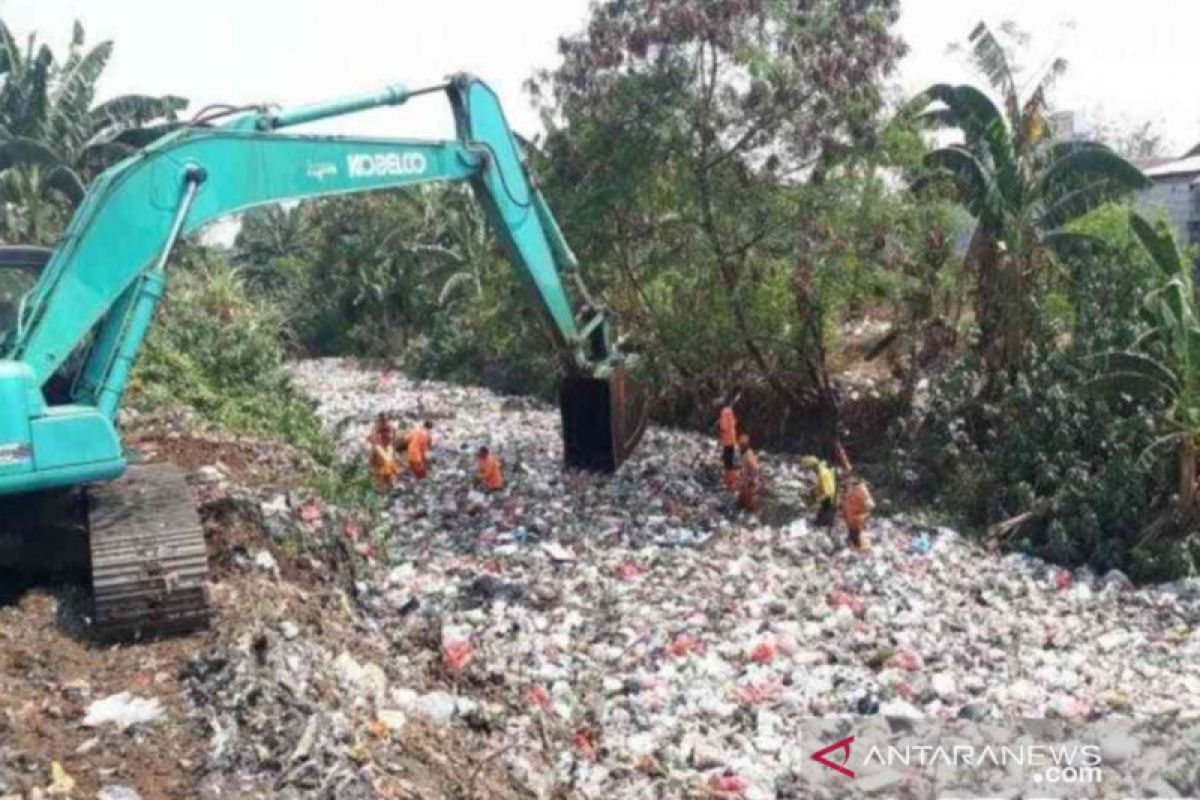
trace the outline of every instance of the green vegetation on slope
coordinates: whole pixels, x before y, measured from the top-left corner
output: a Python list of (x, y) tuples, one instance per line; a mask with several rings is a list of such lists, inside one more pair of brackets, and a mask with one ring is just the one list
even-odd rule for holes
[(267, 302), (248, 298), (243, 276), (221, 256), (204, 250), (192, 250), (175, 261), (169, 297), (139, 359), (131, 393), (131, 402), (145, 406), (186, 405), (196, 410), (202, 417), (236, 433), (278, 437), (304, 449), (326, 463), (332, 454), (310, 402), (293, 388), (285, 370), (284, 317)]

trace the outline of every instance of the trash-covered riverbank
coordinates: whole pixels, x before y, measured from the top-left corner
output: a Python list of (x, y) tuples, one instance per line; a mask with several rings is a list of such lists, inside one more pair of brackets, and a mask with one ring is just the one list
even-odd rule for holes
[[(501, 398), (479, 389), (423, 384), (326, 360), (302, 365), (296, 373), (339, 438), (345, 457), (360, 457), (372, 415), (384, 410), (409, 426), (431, 418), (436, 446), (428, 481), (403, 480), (381, 525), (380, 580), (363, 585), (361, 597), (383, 628), (402, 640), (410, 629), (436, 628), (441, 652), (397, 646), (391, 664), (400, 671), (446, 670), (461, 682), (433, 716), (452, 725), (481, 710), (500, 719), (511, 744), (506, 759), (520, 770), (524, 753), (539, 751), (558, 768), (543, 788), (564, 780), (593, 797), (673, 796), (732, 777), (747, 797), (773, 797), (804, 775), (797, 728), (805, 717), (849, 714), (998, 722), (1008, 715), (1087, 720), (1115, 714), (1195, 716), (1200, 710), (1200, 586), (1193, 582), (1134, 589), (1123, 575), (1067, 571), (1022, 556), (990, 554), (948, 530), (928, 530), (896, 518), (872, 521), (872, 550), (859, 554), (799, 513), (809, 478), (795, 460), (764, 455), (775, 507), (796, 517), (772, 526), (738, 514), (718, 485), (715, 442), (698, 435), (652, 428), (638, 454), (614, 477), (561, 474), (557, 411), (529, 400)], [(501, 496), (471, 491), (471, 451), (485, 443), (501, 454), (511, 478)], [(470, 686), (502, 687), (499, 705)]]
[[(1186, 796), (1200, 791), (1200, 586), (1195, 582), (1136, 588), (1117, 572), (1102, 576), (987, 552), (949, 530), (924, 528), (903, 518), (875, 518), (869, 552), (850, 551), (841, 530), (816, 529), (804, 504), (812, 478), (796, 459), (762, 454), (769, 487), (761, 518), (741, 515), (722, 487), (714, 438), (652, 428), (637, 454), (614, 477), (563, 473), (557, 411), (536, 401), (403, 378), (332, 359), (296, 365), (296, 380), (315, 400), (345, 459), (365, 459), (368, 427), (381, 410), (407, 427), (432, 420), (434, 444), (428, 480), (405, 476), (374, 518), (321, 501), (301, 480), (295, 455), (269, 442), (191, 432), (186, 416), (135, 421), (137, 447), (147, 458), (169, 457), (188, 466), (210, 544), (216, 624), (205, 634), (120, 648), (93, 648), (79, 638), (79, 589), (33, 590), (0, 612), (0, 797), (200, 797), (729, 798), (928, 797), (930, 773), (910, 768), (861, 770), (853, 781), (813, 760), (814, 749), (853, 732), (862, 744), (880, 733), (895, 740), (923, 725), (951, 726), (969, 741), (983, 727), (1029, 716), (1072, 725), (1120, 724), (1149, 732), (1130, 747), (1125, 739), (1104, 739), (1106, 789), (1137, 789), (1128, 796)], [(486, 444), (502, 458), (508, 485), (496, 495), (475, 487), (473, 452)], [(1003, 774), (971, 771), (966, 790), (1002, 794)]]

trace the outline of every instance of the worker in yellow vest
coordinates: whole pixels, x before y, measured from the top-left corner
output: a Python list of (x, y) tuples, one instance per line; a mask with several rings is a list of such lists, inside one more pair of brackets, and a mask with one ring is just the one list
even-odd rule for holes
[(400, 469), (395, 451), (395, 433), (385, 413), (379, 413), (367, 439), (370, 450), (369, 463), (376, 490), (381, 494), (386, 494), (393, 488), (400, 473)]
[(814, 503), (817, 507), (817, 513), (814, 521), (817, 526), (828, 528), (834, 524), (837, 514), (837, 481), (835, 472), (829, 464), (813, 456), (808, 456), (801, 460), (801, 465), (813, 470), (815, 481), (813, 496)]

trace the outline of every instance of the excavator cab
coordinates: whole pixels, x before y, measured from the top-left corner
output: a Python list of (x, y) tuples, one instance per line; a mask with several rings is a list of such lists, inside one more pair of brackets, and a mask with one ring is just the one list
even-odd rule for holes
[(617, 355), (610, 341), (611, 327), (603, 312), (594, 309), (588, 301), (580, 311), (582, 345), (588, 352), (587, 362), (610, 364), (599, 375), (568, 372), (559, 383), (559, 403), (563, 429), (564, 459), (566, 467), (596, 472), (612, 473), (630, 456), (640, 442), (647, 423), (648, 407), (645, 394), (630, 378), (625, 357)]

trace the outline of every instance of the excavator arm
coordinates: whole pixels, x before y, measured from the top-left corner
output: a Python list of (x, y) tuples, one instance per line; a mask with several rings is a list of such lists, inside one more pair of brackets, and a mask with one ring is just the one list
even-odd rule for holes
[[(283, 128), (378, 106), (403, 104), (411, 95), (398, 86), (365, 97), (277, 113), (264, 112), (248, 115), (221, 127), (193, 127), (167, 137), (98, 178), (60, 243), (19, 320), (17, 341), (11, 356), (30, 365), (39, 384), (47, 380), (125, 291), (171, 247), (173, 236), (187, 235), (215, 219), (250, 208), (284, 201), (405, 187), (441, 181), (470, 181), (511, 257), (531, 283), (561, 347), (573, 349), (579, 333), (559, 269), (574, 267), (574, 261), (539, 193), (530, 182), (499, 102), (485, 83), (462, 77), (445, 86), (457, 119), (458, 137), (456, 141), (432, 142), (280, 134)], [(179, 230), (172, 229), (191, 184), (196, 186)], [(588, 358), (575, 364), (587, 370)]]
[[(284, 111), (259, 109), (216, 124), (200, 123), (167, 136), (97, 177), (30, 295), (23, 300), (0, 351), (0, 494), (110, 479), (125, 470), (125, 460), (112, 425), (134, 361), (164, 290), (167, 259), (176, 241), (217, 218), (258, 206), (286, 201), (414, 186), (439, 181), (468, 181), (509, 256), (530, 288), (561, 354), (566, 373), (560, 394), (568, 465), (614, 470), (638, 442), (644, 423), (644, 409), (637, 409), (604, 311), (586, 294), (576, 262), (540, 192), (533, 185), (497, 97), (482, 81), (459, 75), (442, 86), (410, 92), (399, 86), (356, 98)], [(444, 90), (454, 111), (456, 139), (432, 142), (291, 134), (288, 127), (391, 104)], [(85, 345), (88, 349), (68, 406), (47, 407), (41, 389), (72, 354)], [(563, 279), (570, 273), (578, 284), (583, 312), (577, 316)]]

